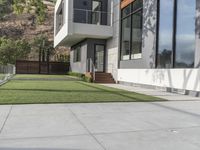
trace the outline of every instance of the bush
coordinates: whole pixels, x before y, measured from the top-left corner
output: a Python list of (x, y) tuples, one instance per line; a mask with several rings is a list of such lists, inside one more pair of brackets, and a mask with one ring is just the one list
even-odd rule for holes
[(73, 72), (69, 72), (68, 75), (73, 76), (80, 78), (83, 78), (84, 76), (84, 74)]
[(2, 37), (4, 38), (0, 38), (0, 64), (5, 64), (3, 65), (10, 64), (15, 64), (16, 60), (18, 59), (22, 59), (26, 58), (29, 53), (30, 53), (31, 47), (29, 43), (27, 41), (23, 40), (15, 40), (9, 39)]
[(92, 81), (92, 77), (85, 76), (84, 74), (73, 72), (68, 72), (67, 74), (71, 76), (77, 77), (83, 80), (83, 81), (91, 83)]
[(90, 83), (92, 82), (92, 78), (90, 77), (84, 76), (83, 79), (83, 81)]

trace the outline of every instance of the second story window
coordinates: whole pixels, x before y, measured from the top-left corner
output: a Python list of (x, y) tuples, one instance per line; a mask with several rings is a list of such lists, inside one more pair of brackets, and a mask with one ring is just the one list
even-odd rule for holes
[(56, 33), (58, 33), (62, 27), (64, 23), (64, 12), (63, 14), (64, 10), (64, 2), (62, 1), (57, 11), (56, 16)]
[(91, 11), (92, 15), (92, 19), (90, 20), (92, 20), (92, 24), (96, 24), (100, 25), (101, 23), (102, 8), (102, 2), (101, 1), (93, 0), (92, 3), (92, 13)]
[(74, 6), (73, 15), (73, 21), (76, 23), (92, 24), (95, 25), (111, 25), (111, 15), (113, 15), (109, 12), (108, 11), (108, 5), (109, 1), (105, 0), (74, 0), (73, 2)]

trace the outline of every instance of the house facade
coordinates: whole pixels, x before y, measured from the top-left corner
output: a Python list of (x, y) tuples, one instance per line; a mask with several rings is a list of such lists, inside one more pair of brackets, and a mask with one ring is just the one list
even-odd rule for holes
[(58, 0), (56, 4), (55, 13), (55, 29), (54, 46), (62, 45), (71, 48), (71, 56), (70, 60), (71, 66), (71, 71), (82, 73), (91, 72), (92, 63), (96, 72), (100, 72), (111, 73), (116, 82), (123, 84), (149, 86), (165, 88), (170, 91), (177, 90), (183, 91), (187, 94), (193, 94), (198, 97), (200, 90), (200, 0), (112, 0)]

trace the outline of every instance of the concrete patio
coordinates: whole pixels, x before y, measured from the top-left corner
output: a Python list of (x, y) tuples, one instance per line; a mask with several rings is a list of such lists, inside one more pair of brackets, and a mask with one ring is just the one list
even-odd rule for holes
[(168, 102), (140, 103), (124, 103), (90, 104), (66, 104), (44, 105), (26, 105), (0, 106), (0, 150), (148, 150), (199, 150), (200, 146), (200, 101), (170, 101)]

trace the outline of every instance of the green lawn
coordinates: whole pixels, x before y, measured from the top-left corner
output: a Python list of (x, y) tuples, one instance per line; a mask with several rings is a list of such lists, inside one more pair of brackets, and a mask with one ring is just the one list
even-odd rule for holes
[(5, 76), (5, 74), (1, 74), (0, 72), (0, 80), (2, 80)]
[[(18, 75), (13, 78), (18, 80), (12, 80), (0, 87), (0, 104), (24, 104), (55, 103), (85, 103), (90, 102), (94, 103), (99, 102), (137, 102), (160, 101), (161, 99), (132, 92), (129, 92), (112, 88), (109, 88), (101, 85), (79, 81), (66, 76), (50, 76), (42, 75), (44, 76), (38, 75)], [(41, 80), (42, 79), (52, 79), (54, 80)], [(30, 79), (35, 79), (33, 80), (26, 80), (32, 78)], [(58, 80), (62, 78), (64, 80)], [(23, 81), (22, 79), (27, 79)]]
[(38, 75), (30, 74), (32, 75), (25, 74), (23, 75), (15, 75), (14, 79), (59, 79), (57, 80), (62, 79), (67, 79), (65, 80), (76, 78), (74, 77), (70, 77), (66, 75)]

